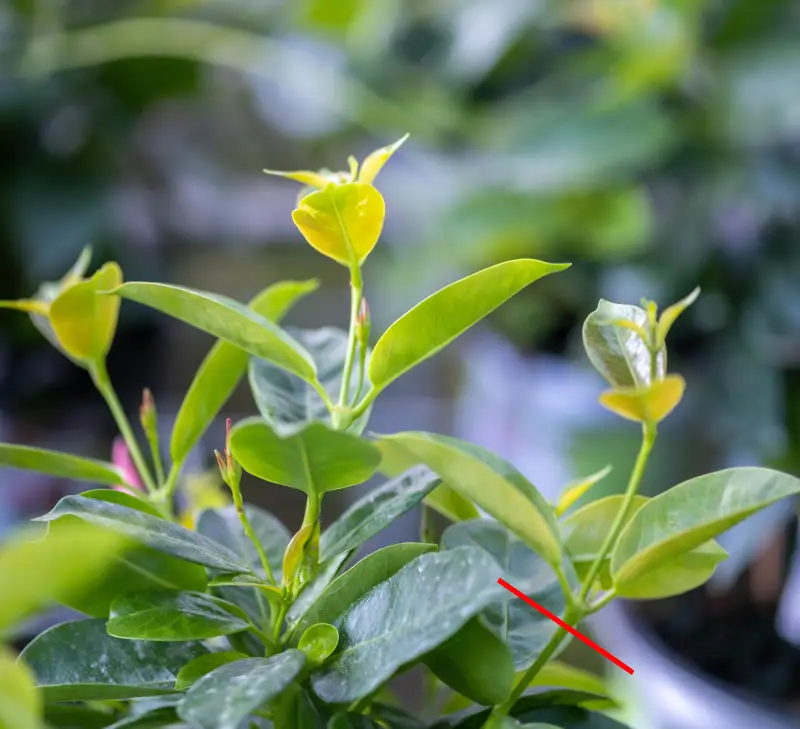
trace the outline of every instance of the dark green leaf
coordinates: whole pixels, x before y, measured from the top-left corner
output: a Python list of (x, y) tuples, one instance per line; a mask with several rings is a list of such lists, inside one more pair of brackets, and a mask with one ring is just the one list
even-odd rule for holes
[(111, 606), (111, 613), (106, 632), (117, 638), (156, 641), (176, 641), (203, 640), (244, 631), (250, 628), (250, 624), (243, 612), (235, 605), (211, 596), (196, 592), (149, 592), (129, 593), (114, 600)]
[[(225, 404), (246, 372), (249, 358), (247, 352), (226, 341), (217, 341), (201, 364), (179, 410), (173, 429), (170, 447), (171, 458), (176, 462), (183, 462), (199, 439)], [(269, 286), (250, 301), (249, 306), (255, 313), (271, 321), (278, 322), (297, 300), (316, 290), (319, 281), (310, 280), (305, 282), (285, 281)]]
[(47, 702), (126, 699), (174, 693), (174, 681), (181, 667), (189, 661), (207, 652), (201, 643), (161, 643), (121, 640), (108, 636), (104, 620), (83, 620), (56, 625), (38, 636), (23, 650), (22, 657), (33, 670)]
[(212, 671), (228, 663), (248, 658), (248, 655), (233, 651), (218, 652), (202, 655), (183, 666), (177, 676), (175, 688), (181, 691), (187, 689), (198, 680)]
[(127, 717), (107, 727), (107, 729), (181, 729), (182, 725), (179, 722), (175, 709), (172, 707), (162, 707), (137, 715)]
[(368, 717), (360, 714), (348, 713), (338, 713), (328, 722), (327, 729), (380, 729), (382, 728)]
[(195, 683), (178, 706), (178, 713), (181, 718), (199, 729), (237, 729), (241, 723), (251, 712), (282, 693), (292, 682), (305, 665), (305, 657), (300, 651), (291, 649), (270, 658), (255, 658), (229, 663), (209, 673)]
[(320, 560), (325, 561), (342, 552), (356, 548), (380, 532), (395, 520), (417, 505), (440, 481), (439, 477), (427, 468), (418, 466), (410, 469), (404, 473), (374, 489), (351, 505), (321, 536), (320, 549)]
[[(299, 424), (312, 421), (330, 422), (330, 414), (327, 407), (315, 389), (306, 382), (266, 360), (254, 357), (250, 359), (249, 374), (250, 385), (257, 407), (263, 418), (278, 434), (284, 435), (294, 432)], [(316, 330), (287, 329), (288, 333), (307, 350), (315, 362), (318, 380), (333, 401), (338, 398), (348, 347), (348, 333), (339, 329), (327, 327)], [(369, 409), (348, 430), (357, 434), (362, 432), (369, 418)], [(358, 377), (352, 377), (350, 385), (350, 397), (355, 398), (358, 387)], [(369, 381), (363, 386), (369, 388)]]
[(127, 485), (124, 476), (120, 470), (111, 463), (38, 448), (4, 443), (0, 443), (0, 466), (35, 471), (63, 478), (109, 485)]
[(52, 729), (106, 729), (117, 713), (107, 707), (102, 710), (78, 704), (46, 704), (44, 713), (46, 725)]
[(331, 582), (316, 600), (304, 613), (292, 631), (292, 643), (295, 644), (304, 630), (316, 623), (333, 623), (344, 613), (346, 609), (375, 587), (389, 578), (407, 564), (423, 554), (435, 550), (435, 546), (428, 544), (409, 543), (388, 546), (369, 555)]
[(326, 729), (327, 721), (308, 693), (297, 684), (292, 684), (278, 700), (274, 712), (274, 729)]
[(340, 648), (326, 667), (312, 675), (312, 686), (319, 697), (330, 703), (341, 703), (353, 701), (370, 694), (393, 675), (396, 670), (425, 654), (450, 637), (473, 616), (498, 599), (497, 564), (483, 552), (466, 546), (446, 552), (422, 555), (373, 589), (343, 615), (339, 626)]
[(211, 540), (181, 526), (128, 507), (81, 496), (68, 496), (61, 499), (52, 511), (36, 520), (48, 522), (67, 516), (74, 516), (83, 520), (128, 536), (155, 550), (178, 557), (194, 563), (229, 572), (247, 572), (249, 568), (230, 550)]
[(143, 282), (129, 282), (115, 289), (113, 293), (153, 308), (226, 341), (249, 353), (269, 360), (307, 381), (313, 381), (315, 376), (314, 364), (309, 354), (277, 325), (240, 303), (226, 297), (167, 284)]
[(291, 435), (282, 438), (272, 428), (259, 418), (251, 418), (237, 424), (232, 430), (231, 447), (233, 455), (246, 471), (264, 480), (298, 489), (307, 493), (320, 495), (328, 491), (345, 488), (368, 480), (376, 470), (380, 457), (376, 448), (369, 442), (351, 434), (332, 430), (319, 421), (302, 425)]

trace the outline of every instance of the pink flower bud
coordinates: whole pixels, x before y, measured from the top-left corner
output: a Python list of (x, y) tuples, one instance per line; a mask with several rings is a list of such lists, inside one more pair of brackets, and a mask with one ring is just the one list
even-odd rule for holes
[[(132, 487), (139, 490), (143, 490), (143, 484), (134, 463), (133, 462), (126, 444), (121, 437), (116, 437), (113, 442), (112, 451), (112, 463), (120, 469), (127, 483)], [(127, 490), (123, 487), (113, 487), (117, 490)]]

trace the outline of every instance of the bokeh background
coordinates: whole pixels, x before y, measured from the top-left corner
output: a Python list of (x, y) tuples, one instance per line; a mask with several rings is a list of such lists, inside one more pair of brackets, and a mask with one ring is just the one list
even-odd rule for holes
[[(263, 174), (261, 169), (346, 169), (346, 159), (411, 134), (377, 180), (388, 206), (385, 233), (364, 271), (376, 331), (435, 288), (479, 267), (520, 255), (574, 263), (570, 270), (538, 283), (503, 307), (479, 330), (391, 388), (376, 409), (371, 428), (382, 433), (411, 428), (451, 433), (483, 443), (513, 461), (550, 497), (568, 481), (612, 463), (616, 468), (590, 498), (621, 490), (639, 438), (636, 429), (605, 415), (595, 401), (601, 385), (581, 353), (580, 324), (601, 297), (636, 304), (644, 295), (666, 306), (700, 285), (703, 295), (673, 329), (670, 366), (690, 383), (686, 400), (664, 428), (644, 486), (651, 494), (700, 472), (735, 464), (767, 463), (800, 474), (800, 4), (795, 0), (400, 0), (1, 0), (0, 5), (0, 299), (23, 297), (66, 272), (85, 244), (94, 246), (94, 264), (116, 258), (129, 279), (161, 279), (246, 299), (273, 280), (319, 276), (324, 285), (289, 317), (291, 325), (346, 325), (348, 272), (308, 248), (290, 220), (298, 186)], [(732, 554), (712, 589), (654, 608), (638, 629), (659, 634), (687, 662), (747, 698), (786, 707), (800, 704), (800, 586), (793, 505), (784, 503), (722, 541)], [(108, 457), (114, 428), (88, 378), (42, 340), (24, 316), (0, 311), (0, 439)], [(126, 302), (109, 367), (126, 406), (134, 413), (145, 384), (155, 392), (165, 429), (210, 341), (199, 333)], [(5, 471), (0, 482), (0, 528), (43, 510), (76, 485)], [(250, 483), (248, 494), (292, 523), (300, 506), (291, 493)], [(724, 649), (743, 629), (759, 635), (752, 653), (734, 660)], [(222, 437), (219, 426), (197, 452), (193, 468), (202, 472)], [(255, 411), (245, 387), (229, 405), (233, 417)], [(416, 529), (415, 515), (397, 525), (387, 539), (408, 538)], [(767, 678), (754, 676), (753, 663), (775, 667)], [(754, 580), (775, 564), (773, 580)]]

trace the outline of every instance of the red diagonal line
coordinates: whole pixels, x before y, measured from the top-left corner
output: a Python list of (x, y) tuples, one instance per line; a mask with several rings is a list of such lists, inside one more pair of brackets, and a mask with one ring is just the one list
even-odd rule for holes
[(559, 626), (587, 645), (595, 650), (626, 672), (633, 675), (635, 669), (633, 669), (571, 626), (566, 623), (558, 617), (501, 578), (497, 582), (503, 587), (554, 622)]

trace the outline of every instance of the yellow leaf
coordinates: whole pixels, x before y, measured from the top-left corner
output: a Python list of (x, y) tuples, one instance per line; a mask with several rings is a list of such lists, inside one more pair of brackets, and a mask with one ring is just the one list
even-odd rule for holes
[(25, 299), (23, 300), (4, 300), (0, 301), (0, 308), (11, 309), (28, 313), (36, 314), (42, 316), (47, 316), (50, 308), (46, 302), (32, 299)]
[(657, 333), (660, 346), (664, 345), (668, 333), (671, 327), (680, 315), (690, 306), (695, 302), (700, 293), (700, 288), (696, 287), (691, 293), (676, 303), (666, 308), (661, 316), (657, 326)]
[(116, 330), (120, 301), (119, 297), (102, 295), (98, 292), (113, 290), (122, 283), (122, 272), (117, 263), (108, 263), (101, 268), (90, 278), (70, 286), (57, 296), (50, 306), (50, 323), (60, 344), (69, 355), (81, 361), (97, 361), (103, 359), (109, 350)]
[(309, 171), (305, 170), (301, 171), (281, 171), (264, 169), (263, 172), (270, 175), (277, 176), (293, 180), (301, 183), (307, 186), (318, 189), (324, 189), (331, 182), (330, 178), (318, 172)]
[(646, 422), (657, 423), (666, 417), (678, 404), (682, 398), (685, 388), (685, 381), (680, 375), (670, 375), (661, 380), (657, 381), (648, 388), (644, 389), (627, 388), (607, 391), (601, 394), (599, 400), (604, 407), (627, 419), (639, 422)]
[(407, 134), (394, 143), (374, 151), (364, 160), (358, 178), (358, 182), (366, 184), (372, 184), (375, 178), (385, 164), (395, 151), (405, 142), (409, 135)]
[(560, 496), (556, 506), (556, 515), (560, 516), (566, 512), (573, 504), (591, 488), (611, 472), (612, 467), (609, 465), (595, 473), (577, 481), (567, 485)]
[(358, 183), (348, 183), (340, 185), (329, 185), (325, 190), (313, 193), (301, 200), (298, 208), (292, 214), (293, 220), (310, 245), (323, 254), (347, 266), (361, 264), (376, 244), (381, 233), (385, 212), (384, 201), (379, 192), (370, 185)]

